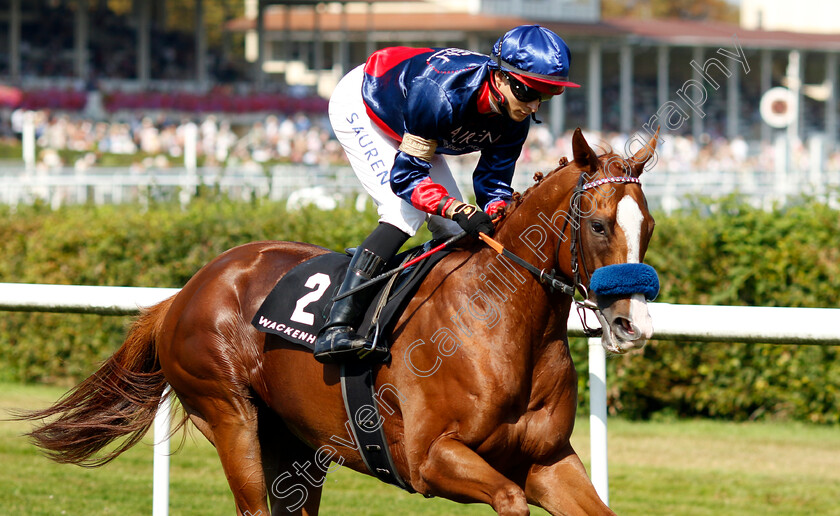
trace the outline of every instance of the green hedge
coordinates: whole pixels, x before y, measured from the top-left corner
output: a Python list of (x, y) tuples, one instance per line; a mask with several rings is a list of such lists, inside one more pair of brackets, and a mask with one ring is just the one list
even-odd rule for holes
[[(756, 209), (733, 197), (717, 202), (706, 202), (667, 217), (660, 215), (646, 261), (658, 269), (663, 289), (657, 301), (687, 304), (817, 307), (839, 307), (840, 299), (840, 212), (808, 198), (768, 211)], [(839, 423), (840, 415), (840, 366), (837, 347), (678, 342), (652, 342), (638, 355), (609, 362), (610, 388), (613, 409), (637, 418), (664, 412), (679, 415), (697, 415), (737, 419), (793, 418), (805, 421)]]
[[(133, 205), (69, 207), (54, 211), (42, 206), (0, 209), (1, 282), (180, 287), (204, 264), (225, 249), (250, 241), (268, 239), (307, 241), (335, 249), (358, 244), (377, 222), (373, 209), (361, 214), (346, 206), (329, 213), (313, 209), (288, 213), (281, 204), (265, 202), (240, 203), (211, 199), (194, 201), (186, 210), (166, 203), (145, 208)], [(663, 287), (658, 302), (773, 306), (837, 306), (840, 295), (840, 212), (810, 199), (769, 211), (757, 210), (734, 198), (718, 202), (698, 202), (695, 207), (669, 216), (657, 214), (657, 226), (646, 261), (658, 269)], [(840, 366), (835, 347), (653, 341), (641, 352), (608, 361), (610, 407), (615, 412), (640, 419), (665, 415), (722, 417), (731, 419), (778, 418), (840, 423)], [(0, 322), (0, 380), (72, 383), (88, 374), (121, 344), (128, 318), (81, 315), (4, 313)], [(586, 383), (586, 343), (577, 338), (571, 343), (584, 388)], [(581, 404), (586, 403), (586, 389), (582, 389)], [(412, 244), (429, 236), (424, 232)]]
[[(225, 200), (199, 200), (183, 210), (176, 204), (154, 205), (146, 209), (138, 205), (119, 205), (66, 207), (55, 211), (43, 206), (9, 208), (0, 206), (0, 282), (165, 287), (181, 287), (200, 268), (224, 250), (252, 241), (272, 239), (313, 242), (335, 250), (358, 244), (376, 224), (377, 216), (373, 209), (360, 213), (347, 205), (329, 213), (311, 208), (289, 214), (281, 204), (265, 202), (237, 203)], [(86, 376), (121, 344), (130, 318), (74, 314), (4, 313), (0, 320), (0, 380), (53, 382), (71, 384)], [(427, 233), (419, 233), (408, 245), (427, 237)]]

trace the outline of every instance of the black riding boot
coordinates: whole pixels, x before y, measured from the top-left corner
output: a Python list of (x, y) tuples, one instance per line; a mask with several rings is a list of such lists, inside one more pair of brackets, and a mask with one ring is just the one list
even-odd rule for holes
[[(327, 322), (317, 337), (314, 353), (316, 360), (323, 363), (340, 362), (355, 359), (373, 362), (384, 360), (388, 354), (388, 349), (382, 345), (371, 349), (371, 343), (363, 337), (356, 334), (359, 325), (378, 289), (374, 286), (357, 292), (334, 302)], [(408, 235), (390, 224), (380, 224), (377, 228), (356, 251), (351, 260), (344, 281), (335, 295), (338, 296), (366, 282), (381, 272), (386, 262), (391, 258), (407, 239)]]

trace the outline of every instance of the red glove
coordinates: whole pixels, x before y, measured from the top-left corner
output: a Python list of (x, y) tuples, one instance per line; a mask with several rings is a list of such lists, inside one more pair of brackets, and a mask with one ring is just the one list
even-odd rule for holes
[(495, 221), (503, 216), (506, 210), (507, 202), (503, 200), (499, 200), (493, 202), (488, 205), (486, 209), (486, 213)]

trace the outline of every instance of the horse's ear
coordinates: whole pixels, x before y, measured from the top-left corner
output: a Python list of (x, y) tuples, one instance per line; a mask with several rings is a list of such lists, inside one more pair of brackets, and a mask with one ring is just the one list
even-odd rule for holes
[(585, 139), (580, 128), (577, 128), (574, 133), (572, 142), (574, 161), (578, 166), (584, 170), (595, 171), (598, 167), (598, 156)]
[(631, 176), (638, 178), (643, 172), (647, 162), (656, 155), (656, 148), (660, 127), (658, 127), (650, 140), (630, 158), (630, 164)]

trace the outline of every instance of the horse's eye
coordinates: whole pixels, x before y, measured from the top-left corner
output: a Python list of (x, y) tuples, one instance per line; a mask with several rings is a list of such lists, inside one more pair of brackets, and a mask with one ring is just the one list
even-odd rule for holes
[(591, 223), (591, 227), (592, 231), (596, 233), (601, 235), (605, 235), (606, 233), (606, 229), (604, 225), (600, 222), (598, 221), (592, 221)]

